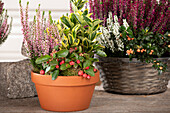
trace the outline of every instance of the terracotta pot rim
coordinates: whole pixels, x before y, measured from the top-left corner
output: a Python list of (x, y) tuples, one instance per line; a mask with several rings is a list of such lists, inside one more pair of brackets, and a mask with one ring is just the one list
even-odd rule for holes
[[(81, 78), (81, 76), (57, 76), (60, 78)], [(38, 76), (44, 77), (44, 76), (48, 77), (46, 76), (52, 76), (50, 75), (43, 75), (36, 73), (32, 71), (30, 72), (33, 73), (37, 75)]]
[(94, 77), (91, 77), (91, 79), (87, 79), (80, 76), (58, 76), (56, 80), (52, 80), (51, 76), (49, 75), (43, 75), (36, 73), (35, 74), (32, 70), (31, 74), (31, 78), (33, 83), (38, 84), (49, 86), (80, 86), (87, 85), (96, 84), (99, 80), (99, 70), (97, 73), (96, 72)]

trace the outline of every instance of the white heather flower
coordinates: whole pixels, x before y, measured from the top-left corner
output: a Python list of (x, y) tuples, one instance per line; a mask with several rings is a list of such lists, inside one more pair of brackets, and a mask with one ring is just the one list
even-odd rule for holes
[(118, 18), (117, 15), (114, 15), (114, 21), (115, 23), (118, 22)]
[(102, 37), (99, 39), (102, 39), (104, 43), (104, 44), (106, 47), (111, 49), (113, 53), (114, 51), (114, 44), (112, 40), (111, 41), (111, 36), (109, 32), (105, 27), (101, 27), (100, 30), (102, 33), (102, 35), (99, 35)]
[(123, 19), (123, 25), (126, 29), (126, 31), (129, 26), (126, 20), (127, 19)]
[[(112, 17), (112, 12), (109, 12), (109, 16), (108, 14), (109, 18), (107, 20), (107, 27), (102, 27), (100, 28), (100, 32), (102, 32), (102, 35), (101, 35), (97, 38), (100, 44), (101, 44), (107, 48), (109, 48), (112, 52), (119, 51), (123, 51), (124, 49), (124, 45), (121, 39), (120, 38), (120, 34), (119, 30), (120, 28), (120, 24), (119, 24), (117, 15), (114, 15), (114, 19)], [(129, 26), (125, 19), (123, 20), (123, 24), (126, 28), (126, 30)], [(115, 48), (115, 43), (117, 46), (117, 48)], [(112, 21), (114, 20), (114, 22)]]

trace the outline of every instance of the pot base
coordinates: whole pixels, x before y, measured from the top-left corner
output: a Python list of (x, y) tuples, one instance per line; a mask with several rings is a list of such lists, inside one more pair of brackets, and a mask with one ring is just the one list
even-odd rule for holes
[(78, 111), (83, 110), (88, 108), (90, 104), (91, 98), (92, 97), (95, 85), (74, 87), (51, 87), (39, 85), (36, 85), (36, 89), (38, 94), (39, 101), (42, 108), (49, 111), (67, 112), (70, 111)]

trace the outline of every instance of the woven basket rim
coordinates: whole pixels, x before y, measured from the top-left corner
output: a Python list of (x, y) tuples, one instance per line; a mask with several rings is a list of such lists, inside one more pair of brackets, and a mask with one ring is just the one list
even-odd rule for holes
[[(96, 57), (105, 58), (109, 58), (122, 59), (128, 59), (130, 58), (122, 57), (102, 57), (98, 56)], [(156, 59), (166, 59), (170, 60), (170, 57), (162, 57), (158, 58), (153, 58)], [(132, 59), (136, 59), (138, 58), (134, 58)]]
[[(116, 60), (120, 60), (124, 62), (134, 63), (133, 62), (135, 63), (140, 62), (142, 61), (138, 60), (136, 59), (138, 58), (132, 58), (131, 62), (129, 59), (130, 58), (126, 58), (114, 57), (105, 57), (95, 56), (95, 58), (99, 58), (100, 60), (99, 59), (99, 63), (101, 59), (102, 60), (103, 59), (104, 60), (108, 59), (107, 60), (113, 59)], [(170, 57), (159, 57), (161, 58), (156, 58), (154, 59), (161, 60), (168, 60), (166, 61), (170, 60)], [(144, 61), (143, 63), (145, 63)]]

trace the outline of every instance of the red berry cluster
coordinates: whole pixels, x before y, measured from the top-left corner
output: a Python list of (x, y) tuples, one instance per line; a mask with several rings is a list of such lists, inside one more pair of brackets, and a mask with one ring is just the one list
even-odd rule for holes
[[(88, 79), (92, 78), (91, 77), (91, 76), (85, 73), (81, 70), (78, 72), (78, 75)], [(93, 71), (96, 72), (97, 72), (97, 69), (94, 68)], [(86, 66), (86, 68), (87, 68), (87, 67)], [(88, 69), (89, 69), (89, 68), (88, 67)]]

